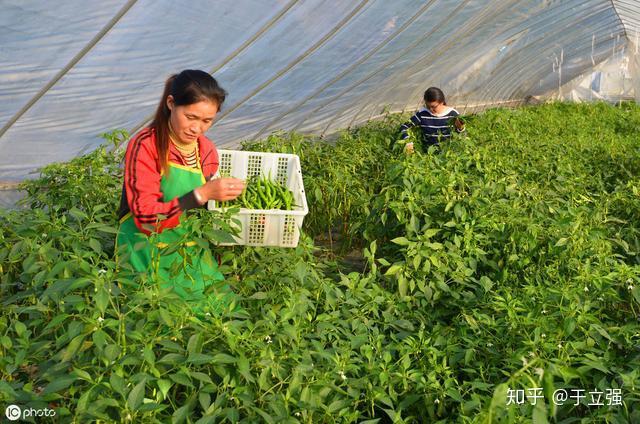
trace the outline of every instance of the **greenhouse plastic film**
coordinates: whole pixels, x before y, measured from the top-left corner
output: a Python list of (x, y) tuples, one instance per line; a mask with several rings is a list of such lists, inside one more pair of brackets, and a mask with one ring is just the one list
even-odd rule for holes
[(568, 1), (511, 0), (497, 1), (463, 0), (397, 1), (259, 0), (174, 2), (144, 0), (91, 3), (71, 1), (54, 5), (33, 0), (3, 3), (0, 40), (3, 67), (0, 71), (0, 126), (0, 180), (19, 180), (33, 175), (37, 167), (94, 149), (102, 141), (98, 134), (120, 127), (134, 132), (150, 121), (167, 76), (186, 68), (201, 68), (213, 73), (230, 95), (208, 135), (220, 146), (235, 147), (245, 138), (262, 137), (277, 129), (329, 133), (379, 115), (384, 110), (413, 110), (420, 106), (422, 91), (430, 85), (440, 86), (457, 109), (478, 110), (489, 105), (516, 104), (531, 96), (558, 98), (569, 95), (577, 79), (585, 78), (602, 63), (623, 53), (629, 57), (630, 85), (637, 87), (637, 56), (630, 51), (637, 45), (640, 11), (637, 1), (574, 0)]

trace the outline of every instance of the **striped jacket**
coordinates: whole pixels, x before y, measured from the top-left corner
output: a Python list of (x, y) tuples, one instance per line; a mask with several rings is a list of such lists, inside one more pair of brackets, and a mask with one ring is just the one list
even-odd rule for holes
[[(160, 188), (161, 178), (161, 172), (156, 145), (155, 129), (145, 128), (135, 135), (129, 142), (125, 157), (124, 181), (119, 214), (121, 220), (130, 211), (139, 230), (148, 235), (150, 227), (159, 232), (168, 228), (173, 228), (179, 224), (179, 218), (182, 212), (199, 206), (193, 191), (182, 196), (171, 199), (164, 199)], [(208, 179), (217, 172), (219, 164), (218, 153), (212, 141), (202, 135), (198, 140), (199, 149), (203, 174)], [(183, 158), (173, 144), (170, 142), (169, 162), (181, 165), (187, 166)]]
[(410, 121), (401, 126), (401, 138), (405, 140), (408, 136), (408, 129), (414, 127), (420, 127), (423, 135), (423, 146), (427, 147), (438, 144), (439, 140), (444, 140), (451, 137), (451, 127), (450, 120), (459, 115), (458, 111), (453, 108), (449, 108), (443, 115), (435, 115), (425, 108), (421, 108), (412, 116)]

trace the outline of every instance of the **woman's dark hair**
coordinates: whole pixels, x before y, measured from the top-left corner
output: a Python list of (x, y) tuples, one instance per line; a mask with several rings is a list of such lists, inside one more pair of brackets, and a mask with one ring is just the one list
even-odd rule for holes
[(424, 100), (425, 104), (432, 102), (438, 102), (446, 105), (445, 95), (442, 90), (436, 87), (429, 87), (424, 93)]
[(167, 105), (167, 99), (170, 94), (173, 97), (175, 105), (182, 106), (193, 104), (202, 101), (209, 101), (217, 104), (219, 111), (224, 101), (227, 93), (209, 73), (199, 70), (183, 70), (182, 72), (171, 76), (167, 79), (162, 97), (155, 113), (154, 118), (149, 126), (156, 129), (156, 143), (160, 166), (164, 173), (168, 174), (169, 138), (169, 120), (171, 112)]

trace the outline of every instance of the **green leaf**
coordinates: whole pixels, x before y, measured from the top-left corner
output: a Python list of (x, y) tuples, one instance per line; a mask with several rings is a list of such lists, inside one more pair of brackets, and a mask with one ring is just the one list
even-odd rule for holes
[(591, 359), (583, 359), (582, 362), (586, 365), (577, 369), (581, 372), (588, 371), (592, 369), (596, 369), (606, 374), (608, 374), (610, 371), (605, 364), (601, 359), (591, 354), (585, 354), (585, 358), (586, 357)]
[(174, 424), (177, 424), (182, 422), (186, 420), (190, 413), (193, 408), (193, 406), (188, 403), (187, 404), (183, 406), (176, 410), (172, 416), (172, 421), (170, 421)]
[(270, 381), (269, 376), (270, 369), (269, 367), (265, 367), (261, 372), (259, 377), (258, 380), (259, 388), (264, 391), (268, 389), (270, 385)]
[(454, 214), (458, 219), (462, 219), (462, 217), (466, 214), (466, 210), (465, 209), (461, 204), (457, 203), (454, 207)]
[(14, 328), (17, 335), (20, 339), (26, 332), (27, 328), (25, 324), (19, 321), (16, 321), (14, 324)]
[(78, 379), (75, 377), (62, 377), (53, 381), (46, 386), (42, 393), (43, 396), (53, 393), (58, 393), (69, 387), (69, 386)]
[(633, 297), (638, 304), (640, 304), (640, 286), (634, 286), (631, 291), (633, 296)]
[(446, 395), (453, 399), (459, 403), (465, 402), (463, 398), (458, 390), (452, 387), (451, 387), (446, 391)]
[(533, 410), (532, 419), (533, 424), (548, 424), (547, 414), (544, 402), (537, 401), (535, 406)]
[(210, 405), (211, 403), (211, 398), (210, 394), (201, 392), (200, 394), (199, 392), (198, 399), (202, 410), (206, 411)]
[(218, 420), (217, 416), (207, 415), (206, 415), (197, 420), (195, 424), (213, 424)]
[(566, 336), (567, 336), (571, 335), (574, 331), (576, 326), (576, 321), (573, 317), (566, 319), (564, 322), (564, 331)]
[(81, 221), (87, 219), (87, 215), (82, 211), (78, 209), (75, 207), (73, 207), (73, 208), (69, 210), (69, 214), (78, 221)]
[(143, 351), (143, 356), (145, 361), (151, 366), (155, 366), (155, 355), (151, 346), (152, 345), (146, 345)]
[(443, 249), (444, 246), (440, 243), (438, 242), (434, 242), (436, 243), (427, 243), (427, 246), (432, 249), (435, 250), (439, 250)]
[(556, 242), (555, 247), (560, 247), (566, 245), (568, 241), (568, 238), (561, 238)]
[(63, 352), (60, 358), (60, 361), (63, 362), (69, 361), (76, 353), (82, 344), (85, 338), (85, 335), (80, 335), (72, 339)]
[(420, 269), (420, 265), (422, 260), (422, 256), (420, 255), (415, 255), (413, 259), (413, 267), (415, 270), (419, 270)]
[(21, 256), (22, 250), (24, 247), (24, 240), (20, 240), (14, 244), (9, 254), (9, 259), (13, 260), (17, 259)]
[(184, 355), (179, 354), (175, 353), (170, 353), (165, 355), (156, 362), (161, 363), (171, 364), (175, 365), (177, 363), (183, 363), (185, 359)]
[(93, 390), (91, 387), (89, 390), (84, 391), (84, 392), (80, 397), (76, 405), (76, 410), (75, 412), (80, 415), (82, 415), (88, 408), (90, 403), (94, 397)]
[(213, 230), (209, 230), (207, 234), (211, 237), (211, 241), (219, 243), (234, 243), (235, 241), (234, 237), (229, 233), (225, 231), (217, 229), (211, 229)]
[(124, 397), (126, 392), (126, 385), (124, 380), (121, 376), (114, 372), (112, 372), (109, 378), (109, 382), (112, 389), (117, 393)]
[(157, 410), (159, 411), (167, 408), (167, 406), (165, 405), (161, 405), (157, 403), (153, 402), (146, 402), (148, 403), (144, 403), (138, 408), (138, 412), (148, 412)]
[(226, 416), (229, 421), (230, 422), (235, 423), (239, 421), (239, 411), (235, 408), (226, 408), (227, 413)]
[(170, 375), (169, 376), (170, 379), (174, 381), (174, 382), (187, 387), (194, 388), (195, 388), (192, 383), (188, 376), (182, 372), (178, 372), (178, 373)]
[(376, 396), (376, 400), (378, 400), (384, 404), (390, 407), (394, 407), (394, 403), (393, 402), (386, 394), (382, 393), (377, 393)]
[(505, 383), (501, 383), (495, 388), (490, 405), (489, 410), (490, 413), (494, 413), (496, 411), (500, 411), (504, 409), (505, 405), (505, 399), (507, 399), (508, 389), (509, 391), (509, 386)]
[(190, 375), (194, 378), (198, 380), (206, 383), (213, 384), (213, 382), (210, 376), (204, 373), (198, 372), (191, 372)]
[(384, 275), (387, 276), (392, 276), (396, 274), (402, 270), (402, 265), (396, 264), (395, 264), (390, 267), (387, 270)]
[(596, 324), (592, 324), (591, 327), (591, 328), (595, 329), (598, 333), (608, 340), (615, 343), (616, 342), (606, 330), (600, 326)]
[(69, 316), (68, 314), (59, 314), (54, 317), (47, 325), (44, 330), (45, 331), (49, 330), (56, 327), (65, 321)]
[(11, 349), (11, 348), (13, 345), (11, 338), (10, 338), (7, 336), (0, 336), (0, 345), (1, 345), (6, 349)]
[(494, 284), (488, 277), (484, 276), (483, 275), (480, 279), (480, 283), (483, 288), (485, 292), (489, 292), (493, 286)]
[(89, 245), (93, 251), (94, 250), (96, 253), (101, 254), (102, 252), (102, 245), (95, 239), (91, 238), (89, 241)]
[(201, 352), (202, 348), (202, 342), (203, 344), (201, 333), (196, 333), (198, 334), (193, 334), (189, 339), (187, 346), (187, 352), (191, 354)]
[(399, 293), (401, 297), (405, 297), (407, 294), (408, 287), (407, 280), (403, 275), (400, 275), (398, 279), (398, 283)]
[(408, 239), (404, 237), (398, 237), (391, 240), (392, 243), (403, 246), (409, 245), (410, 243)]
[(344, 408), (349, 406), (351, 403), (351, 401), (346, 399), (339, 399), (334, 401), (326, 407), (326, 412), (329, 414), (334, 414), (338, 412), (340, 410)]
[(112, 234), (116, 234), (116, 236), (119, 232), (117, 228), (105, 225), (101, 225), (100, 227), (97, 227), (97, 230), (102, 232)]
[(107, 337), (106, 333), (102, 330), (98, 329), (93, 333), (92, 338), (92, 339), (94, 343), (98, 348), (103, 349), (104, 347), (107, 343)]
[(96, 306), (103, 315), (109, 302), (110, 295), (105, 287), (100, 287), (97, 293), (94, 294), (94, 301)]
[(428, 239), (429, 238), (430, 238), (437, 234), (440, 230), (441, 229), (428, 229), (424, 231), (424, 237)]
[(215, 357), (214, 357), (210, 355), (199, 353), (193, 353), (195, 354), (190, 354), (187, 359), (187, 362), (193, 364), (198, 365), (210, 363), (215, 363)]
[(251, 375), (250, 366), (248, 359), (243, 355), (241, 355), (238, 359), (237, 363), (237, 367), (240, 374), (244, 377), (247, 382), (251, 383), (255, 380), (253, 376)]
[(212, 359), (212, 363), (215, 364), (227, 364), (234, 363), (238, 360), (236, 358), (230, 355), (223, 353), (217, 353), (219, 354), (214, 355)]
[(137, 410), (142, 403), (144, 397), (145, 391), (146, 379), (143, 379), (132, 389), (127, 398), (127, 404), (131, 410)]
[(160, 379), (156, 381), (156, 382), (161, 393), (163, 397), (163, 399), (166, 399), (168, 392), (172, 386), (173, 384), (170, 380)]
[(383, 258), (380, 258), (376, 260), (382, 265), (385, 266), (390, 266), (391, 264), (390, 262)]
[(161, 319), (168, 327), (172, 327), (174, 326), (174, 322), (171, 316), (167, 310), (163, 308), (159, 308), (158, 311), (159, 315)]
[(17, 397), (17, 395), (14, 389), (6, 382), (2, 380), (0, 380), (0, 394), (4, 394), (3, 395), (13, 399)]
[(250, 408), (251, 410), (261, 416), (265, 423), (270, 424), (275, 424), (276, 422), (274, 418), (261, 409), (251, 405)]
[(81, 369), (73, 367), (73, 373), (79, 378), (87, 381), (92, 382), (92, 380), (91, 375), (87, 372)]
[(120, 354), (121, 350), (119, 346), (114, 344), (109, 344), (105, 349), (104, 353), (107, 360), (111, 362), (116, 360)]

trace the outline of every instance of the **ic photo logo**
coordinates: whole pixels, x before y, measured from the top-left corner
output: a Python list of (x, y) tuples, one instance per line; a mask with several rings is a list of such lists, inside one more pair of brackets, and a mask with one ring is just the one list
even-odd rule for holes
[(5, 412), (6, 418), (10, 421), (16, 421), (21, 419), (25, 419), (33, 417), (53, 417), (57, 415), (54, 409), (47, 408), (35, 409), (33, 408), (23, 409), (19, 406), (13, 404), (6, 407)]
[(16, 421), (20, 419), (22, 414), (21, 408), (19, 406), (15, 405), (9, 405), (5, 410), (5, 416), (11, 421)]

